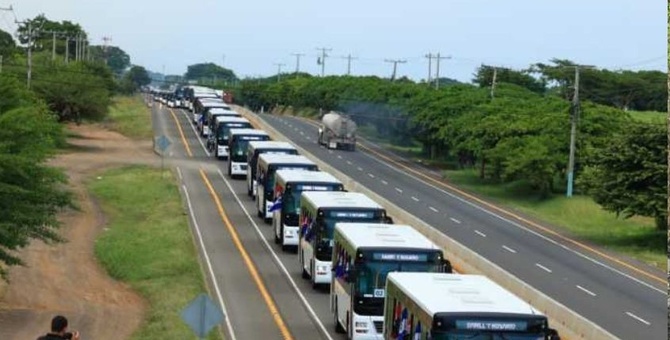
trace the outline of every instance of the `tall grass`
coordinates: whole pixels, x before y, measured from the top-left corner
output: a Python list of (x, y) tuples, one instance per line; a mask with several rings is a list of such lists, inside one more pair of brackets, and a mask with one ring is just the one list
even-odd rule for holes
[[(204, 278), (199, 266), (198, 255), (193, 243), (187, 220), (174, 179), (169, 175), (163, 178), (159, 170), (136, 166), (112, 170), (101, 175), (101, 179), (88, 181), (87, 186), (100, 201), (109, 223), (108, 230), (98, 240), (95, 247), (95, 254), (111, 276), (127, 283), (147, 299), (150, 305), (148, 316), (138, 331), (133, 335), (132, 339), (189, 339), (195, 337), (179, 317), (181, 309), (200, 293), (205, 291)], [(221, 339), (219, 332), (210, 332), (208, 339)]]
[(151, 119), (151, 110), (144, 102), (139, 94), (134, 96), (118, 96), (113, 98), (113, 103), (110, 109), (107, 123), (109, 124), (112, 129), (128, 137), (136, 139), (151, 139), (153, 136), (153, 131)]

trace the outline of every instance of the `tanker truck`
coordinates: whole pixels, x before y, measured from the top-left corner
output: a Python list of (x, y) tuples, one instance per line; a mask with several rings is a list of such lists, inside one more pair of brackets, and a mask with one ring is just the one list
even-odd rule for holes
[(356, 140), (356, 131), (357, 127), (356, 123), (349, 118), (337, 112), (332, 111), (323, 115), (319, 129), (318, 143), (325, 146), (329, 149), (341, 149), (353, 151), (355, 150)]

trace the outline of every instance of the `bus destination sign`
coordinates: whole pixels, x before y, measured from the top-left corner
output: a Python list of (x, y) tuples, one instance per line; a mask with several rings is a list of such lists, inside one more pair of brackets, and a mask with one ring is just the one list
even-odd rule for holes
[(498, 331), (526, 331), (528, 326), (526, 321), (498, 321), (476, 320), (456, 320), (456, 328), (459, 329), (475, 330)]

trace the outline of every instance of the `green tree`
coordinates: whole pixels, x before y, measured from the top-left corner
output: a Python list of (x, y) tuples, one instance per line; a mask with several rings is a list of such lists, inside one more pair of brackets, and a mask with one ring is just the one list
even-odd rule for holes
[(16, 50), (16, 44), (11, 34), (0, 29), (0, 56), (3, 56), (5, 58), (14, 54)]
[(130, 68), (130, 70), (125, 74), (124, 78), (128, 80), (127, 81), (133, 85), (133, 91), (135, 91), (141, 87), (147, 85), (151, 83), (151, 79), (147, 71), (144, 67), (135, 65)]
[[(541, 79), (536, 79), (525, 71), (518, 71), (507, 68), (497, 68), (496, 73), (496, 83), (507, 83), (519, 85), (533, 92), (540, 94), (544, 93), (546, 89), (545, 81)], [(482, 65), (477, 70), (474, 76), (473, 82), (481, 87), (490, 87), (493, 80), (494, 68), (490, 66)]]
[[(61, 241), (57, 232), (58, 222), (55, 215), (62, 209), (72, 205), (72, 196), (62, 186), (67, 181), (62, 172), (45, 165), (45, 161), (54, 154), (56, 146), (63, 142), (62, 128), (56, 121), (55, 117), (42, 105), (32, 100), (32, 96), (23, 89), (25, 85), (8, 76), (0, 75), (0, 87), (3, 91), (3, 99), (8, 94), (12, 96), (10, 101), (0, 100), (0, 263), (11, 266), (23, 264), (15, 251), (29, 244), (32, 239), (38, 239), (47, 242)], [(0, 266), (0, 276), (7, 279), (5, 266)]]
[(578, 183), (584, 186), (589, 194), (605, 209), (622, 215), (627, 218), (637, 215), (654, 217), (658, 229), (665, 229), (667, 225), (667, 162), (668, 158), (667, 145), (667, 126), (657, 124), (631, 124), (625, 131), (610, 138), (606, 146), (594, 152)]
[(107, 66), (114, 72), (114, 74), (120, 75), (124, 73), (131, 65), (131, 59), (129, 55), (122, 49), (116, 46), (104, 46), (96, 45), (94, 46), (90, 46), (90, 52), (91, 56), (94, 60), (105, 61)]
[(35, 38), (33, 44), (34, 51), (38, 52), (43, 51), (51, 51), (53, 36), (51, 33), (39, 33), (40, 32), (61, 32), (56, 41), (56, 53), (60, 55), (65, 55), (66, 47), (65, 48), (66, 40), (62, 37), (66, 36), (70, 37), (69, 44), (69, 58), (72, 59), (75, 57), (75, 45), (76, 47), (75, 37), (79, 36), (88, 41), (88, 35), (79, 24), (67, 20), (59, 22), (49, 20), (43, 15), (39, 15), (24, 23), (20, 24), (17, 30), (19, 42), (24, 45), (28, 43), (29, 39), (28, 31), (30, 25), (38, 33)]
[(206, 80), (230, 81), (228, 82), (236, 81), (238, 79), (232, 70), (224, 68), (220, 66), (213, 63), (200, 63), (198, 64), (190, 65), (187, 67), (187, 71), (183, 78), (190, 80), (201, 80), (208, 79)]

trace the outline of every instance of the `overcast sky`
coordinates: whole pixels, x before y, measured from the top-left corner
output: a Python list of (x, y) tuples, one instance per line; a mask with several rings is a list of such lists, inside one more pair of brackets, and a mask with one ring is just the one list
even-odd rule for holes
[[(440, 75), (470, 82), (475, 68), (482, 63), (518, 68), (537, 62), (546, 62), (555, 57), (608, 68), (667, 70), (667, 11), (664, 3), (657, 0), (422, 0), (414, 1), (344, 0), (330, 1), (308, 0), (244, 0), (240, 1), (202, 0), (0, 0), (0, 7), (13, 6), (18, 19), (31, 18), (42, 12), (51, 20), (70, 20), (81, 24), (96, 44), (102, 44), (102, 36), (111, 36), (113, 45), (119, 46), (131, 56), (132, 63), (144, 66), (151, 70), (171, 74), (184, 74), (187, 65), (202, 62), (216, 62), (234, 70), (238, 76), (272, 75), (278, 71), (275, 63), (284, 63), (283, 71), (295, 71), (296, 59), (291, 53), (304, 53), (300, 69), (317, 75), (321, 70), (316, 61), (319, 47), (332, 48), (326, 61), (326, 74), (344, 74), (348, 63), (342, 57), (350, 54), (358, 59), (352, 60), (352, 73), (390, 76), (393, 66), (384, 59), (403, 59), (407, 63), (398, 65), (398, 73), (418, 80), (427, 77), (428, 59), (423, 56), (430, 52), (452, 57), (441, 61)], [(0, 30), (16, 29), (11, 14), (0, 11)]]

